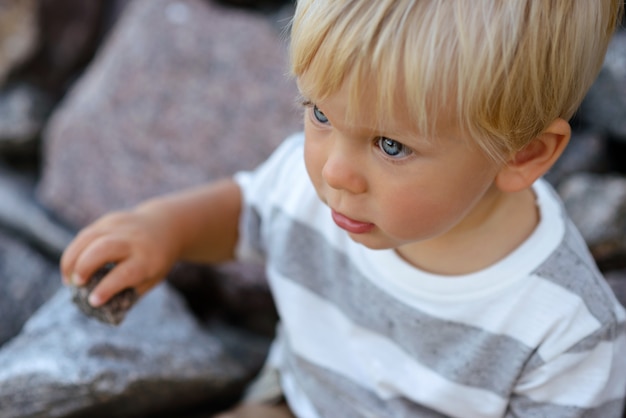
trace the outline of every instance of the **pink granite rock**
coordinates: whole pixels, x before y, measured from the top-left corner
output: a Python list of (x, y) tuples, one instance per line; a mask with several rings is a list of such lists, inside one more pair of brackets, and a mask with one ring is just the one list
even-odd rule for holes
[[(267, 15), (218, 5), (206, 0), (135, 0), (128, 3), (106, 42), (83, 76), (74, 86), (53, 116), (44, 134), (42, 177), (38, 186), (38, 198), (47, 208), (70, 225), (81, 227), (108, 211), (133, 205), (148, 197), (230, 175), (239, 170), (254, 168), (289, 134), (301, 128), (300, 112), (295, 104), (296, 90), (294, 81), (287, 77), (286, 43), (272, 18)], [(230, 284), (220, 294), (229, 295), (223, 302), (228, 313), (235, 313), (242, 322), (249, 322), (244, 318), (258, 318), (260, 308), (272, 316), (271, 301), (262, 270), (250, 275), (247, 267), (234, 267), (223, 273), (234, 280), (219, 281)], [(177, 271), (169, 276), (171, 282), (193, 294), (201, 294), (212, 274), (209, 268), (206, 274), (189, 275)], [(237, 303), (238, 298), (247, 300), (256, 299), (256, 303)], [(239, 296), (232, 296), (234, 288)]]
[(44, 135), (44, 165), (38, 191), (38, 198), (60, 218), (75, 226), (82, 226), (109, 210), (130, 206), (148, 197), (232, 174), (238, 170), (252, 168), (262, 161), (285, 136), (300, 128), (300, 116), (294, 101), (296, 94), (295, 83), (287, 77), (286, 46), (281, 34), (266, 15), (224, 7), (202, 0), (136, 0), (129, 3), (107, 41), (82, 78), (77, 82), (51, 120)]

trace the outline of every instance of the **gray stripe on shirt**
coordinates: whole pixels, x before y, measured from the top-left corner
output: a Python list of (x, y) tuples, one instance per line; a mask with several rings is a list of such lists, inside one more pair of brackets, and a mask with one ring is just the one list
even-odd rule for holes
[(384, 401), (368, 390), (346, 378), (329, 370), (318, 366), (296, 355), (287, 346), (287, 363), (292, 370), (298, 383), (306, 392), (315, 407), (317, 413), (323, 418), (370, 418), (395, 417), (446, 418), (446, 416), (405, 398), (394, 398)]
[[(426, 418), (447, 418), (448, 416), (406, 399), (397, 397), (384, 401), (371, 392), (348, 379), (327, 369), (318, 366), (296, 355), (287, 347), (287, 363), (292, 370), (300, 386), (305, 389), (320, 416), (324, 418), (344, 417), (349, 418), (413, 417)], [(588, 409), (534, 401), (524, 396), (512, 396), (505, 418), (534, 417), (566, 418), (577, 416), (591, 418), (621, 418), (624, 405), (624, 399), (611, 400), (597, 407)]]
[(623, 399), (609, 401), (595, 408), (587, 409), (546, 403), (536, 402), (526, 397), (518, 396), (512, 398), (505, 418), (531, 417), (544, 418), (542, 417), (557, 418), (584, 417), (587, 418), (618, 418), (622, 417), (623, 407), (624, 403)]
[[(599, 322), (604, 324), (617, 322), (615, 311), (615, 300), (610, 291), (608, 285), (597, 269), (594, 264), (590, 264), (590, 256), (580, 242), (581, 238), (568, 228), (562, 245), (535, 271), (537, 275), (577, 295), (585, 304), (590, 312)], [(591, 277), (596, 283), (589, 280), (571, 280), (580, 277)]]

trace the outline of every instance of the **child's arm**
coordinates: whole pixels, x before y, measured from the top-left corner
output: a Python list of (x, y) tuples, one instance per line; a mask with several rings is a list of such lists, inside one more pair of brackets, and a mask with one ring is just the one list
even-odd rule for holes
[(176, 261), (181, 260), (212, 263), (226, 261), (233, 258), (238, 235), (237, 231), (241, 206), (241, 193), (238, 185), (233, 180), (224, 180), (202, 187), (149, 200), (129, 211), (117, 212), (102, 217), (81, 231), (65, 251), (61, 260), (61, 271), (65, 281), (82, 286), (99, 267), (109, 262), (115, 262), (116, 266), (91, 293), (90, 302), (95, 306), (101, 305), (118, 292), (128, 287), (134, 287), (139, 294), (143, 294), (163, 279)]

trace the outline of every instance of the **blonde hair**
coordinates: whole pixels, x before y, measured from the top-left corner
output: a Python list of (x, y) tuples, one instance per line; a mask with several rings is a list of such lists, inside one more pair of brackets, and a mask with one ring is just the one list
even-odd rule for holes
[(610, 38), (622, 13), (624, 0), (299, 0), (292, 24), (291, 37), (291, 71), (297, 78), (306, 73), (317, 98), (322, 99), (338, 91), (346, 82), (349, 94), (349, 112), (358, 113), (363, 90), (373, 91), (378, 100), (374, 105), (381, 126), (401, 106), (405, 107), (419, 132), (435, 136), (437, 120), (452, 120), (490, 156), (500, 159), (522, 148), (557, 118), (570, 120), (600, 70)]

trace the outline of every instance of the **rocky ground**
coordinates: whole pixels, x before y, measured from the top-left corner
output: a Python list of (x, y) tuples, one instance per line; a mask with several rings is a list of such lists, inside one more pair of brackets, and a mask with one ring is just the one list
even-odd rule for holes
[[(301, 128), (295, 101), (295, 86), (287, 77), (284, 27), (292, 10), (291, 2), (243, 0), (7, 0), (0, 11), (0, 316), (0, 418), (159, 417), (205, 417), (234, 401), (262, 363), (277, 319), (260, 267), (234, 264), (211, 269), (189, 264), (175, 266), (167, 281), (137, 303), (120, 326), (112, 327), (86, 317), (70, 302), (71, 292), (61, 285), (57, 263), (62, 250), (78, 229), (108, 210), (130, 206), (147, 197), (196, 184), (256, 166), (288, 134)], [(616, 34), (601, 74), (574, 120), (573, 141), (560, 162), (546, 177), (555, 185), (622, 303), (626, 298), (626, 32)]]

